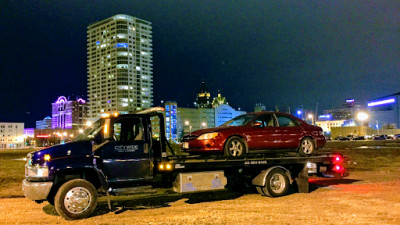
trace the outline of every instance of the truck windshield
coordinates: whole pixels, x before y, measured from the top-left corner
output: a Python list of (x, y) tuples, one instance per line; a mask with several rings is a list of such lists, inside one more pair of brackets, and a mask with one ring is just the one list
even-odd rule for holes
[(76, 137), (75, 141), (88, 140), (93, 140), (95, 136), (102, 128), (104, 124), (105, 120), (104, 119), (100, 119), (96, 121), (92, 126), (88, 128), (81, 134)]
[(238, 126), (243, 126), (250, 122), (255, 116), (254, 114), (246, 114), (233, 118), (233, 119), (228, 121), (220, 126), (221, 127)]

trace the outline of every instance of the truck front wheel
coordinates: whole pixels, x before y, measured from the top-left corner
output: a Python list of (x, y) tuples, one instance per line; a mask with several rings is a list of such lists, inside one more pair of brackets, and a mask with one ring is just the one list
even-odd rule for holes
[(97, 192), (94, 186), (89, 182), (85, 180), (81, 179), (75, 179), (67, 182), (63, 184), (57, 192), (54, 200), (55, 208), (58, 214), (64, 218), (68, 220), (82, 219), (87, 217), (91, 215), (97, 205)]

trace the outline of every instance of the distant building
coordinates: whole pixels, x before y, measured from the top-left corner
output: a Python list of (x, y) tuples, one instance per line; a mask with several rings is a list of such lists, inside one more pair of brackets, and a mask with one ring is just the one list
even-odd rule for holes
[(89, 25), (87, 29), (87, 55), (88, 85), (89, 117), (92, 121), (100, 117), (102, 113), (118, 112), (122, 114), (149, 108), (153, 105), (153, 94), (152, 29), (151, 22), (123, 14), (118, 14), (111, 17)]
[(266, 106), (265, 105), (261, 103), (257, 103), (254, 108), (254, 112), (259, 112), (266, 111)]
[(218, 93), (217, 97), (214, 97), (212, 102), (212, 106), (213, 108), (217, 107), (221, 105), (228, 105), (228, 102), (227, 102), (225, 97), (222, 97), (220, 93)]
[(52, 128), (52, 118), (48, 116), (49, 117), (46, 117), (42, 120), (40, 120), (36, 121), (36, 129), (48, 129)]
[(165, 120), (166, 138), (169, 140), (176, 140), (177, 138), (177, 103), (175, 102), (166, 102), (164, 107), (165, 111)]
[(66, 129), (70, 129), (82, 127), (86, 121), (87, 117), (87, 106), (86, 101), (81, 98), (74, 100), (70, 100), (63, 96), (60, 96), (55, 103), (52, 103), (52, 124), (51, 128), (53, 129), (57, 128)]
[(205, 82), (202, 82), (197, 95), (196, 99), (194, 103), (195, 107), (200, 108), (212, 108), (212, 105), (211, 94), (207, 88), (205, 84)]
[(345, 103), (343, 105), (344, 107), (342, 108), (325, 110), (323, 111), (323, 115), (321, 116), (330, 116), (332, 120), (354, 120), (356, 117), (357, 112), (360, 111), (361, 107), (361, 105), (357, 104), (355, 100), (353, 99), (347, 99)]
[(322, 121), (320, 120), (315, 122), (316, 126), (318, 126), (322, 128), (324, 133), (327, 134), (329, 134), (331, 131), (333, 127), (340, 127), (344, 126), (346, 120), (328, 120)]
[(25, 128), (24, 131), (24, 137), (29, 137), (33, 138), (35, 133), (35, 129), (33, 128)]
[(24, 123), (12, 122), (0, 122), (0, 149), (16, 149), (24, 147)]
[(369, 120), (370, 122), (370, 126), (375, 129), (390, 128), (400, 128), (400, 109), (399, 105), (400, 97), (400, 92), (391, 95), (385, 96), (379, 98), (368, 100), (367, 107), (370, 112), (370, 116)]
[(230, 106), (224, 104), (214, 108), (187, 108), (177, 107), (177, 139), (179, 140), (184, 134), (192, 132), (196, 130), (215, 127), (219, 126), (228, 121), (238, 116), (247, 113), (244, 111), (237, 111)]

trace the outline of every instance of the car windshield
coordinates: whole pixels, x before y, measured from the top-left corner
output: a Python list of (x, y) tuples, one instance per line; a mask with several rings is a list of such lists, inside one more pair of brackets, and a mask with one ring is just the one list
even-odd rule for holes
[(86, 129), (82, 134), (78, 135), (75, 139), (75, 141), (88, 140), (92, 140), (97, 133), (101, 130), (105, 120), (103, 119), (99, 119), (91, 126)]
[(219, 127), (239, 126), (243, 126), (250, 122), (255, 116), (254, 114), (245, 114), (234, 118), (223, 124)]

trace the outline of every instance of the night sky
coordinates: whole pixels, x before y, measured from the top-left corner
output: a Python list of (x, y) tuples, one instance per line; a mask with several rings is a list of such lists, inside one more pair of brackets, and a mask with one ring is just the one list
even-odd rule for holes
[(159, 105), (160, 101), (175, 100), (179, 106), (192, 106), (201, 81), (205, 82), (214, 97), (219, 89), (233, 107), (251, 111), (256, 103), (264, 103), (270, 111), (277, 105), (284, 112), (289, 105), (293, 111), (301, 107), (314, 110), (318, 101), (319, 114), (324, 109), (341, 107), (346, 98), (354, 98), (363, 105), (368, 100), (400, 91), (399, 37), (400, 1), (268, 1), (264, 0), (256, 1), (161, 1), (76, 1), (2, 0), (0, 4), (0, 122), (26, 122), (25, 127), (33, 127), (35, 121), (51, 115), (51, 104), (61, 95), (87, 95), (86, 50), (86, 29), (89, 24), (119, 14), (126, 14), (152, 22), (153, 38), (154, 105)]

